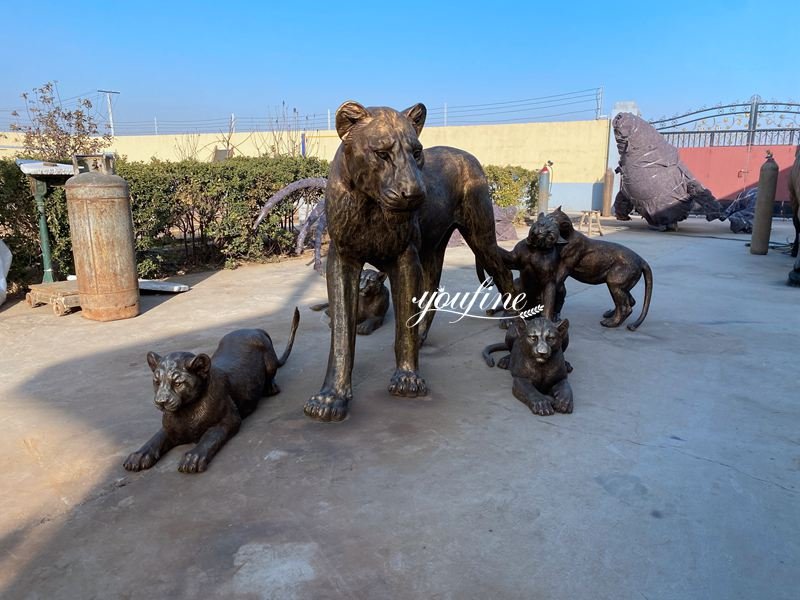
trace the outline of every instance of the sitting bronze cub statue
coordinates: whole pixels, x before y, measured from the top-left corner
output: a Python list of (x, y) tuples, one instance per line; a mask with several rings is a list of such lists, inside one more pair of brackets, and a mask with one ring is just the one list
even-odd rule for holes
[[(369, 335), (382, 325), (390, 304), (390, 292), (384, 284), (387, 274), (371, 269), (364, 269), (361, 273), (359, 285), (358, 312), (356, 333), (360, 335)], [(325, 314), (330, 317), (329, 302), (313, 305), (309, 309), (316, 311), (325, 310)]]
[(539, 317), (527, 322), (522, 317), (517, 317), (506, 333), (505, 343), (487, 346), (483, 353), (484, 358), (489, 366), (494, 366), (490, 353), (504, 349), (510, 350), (510, 354), (498, 363), (498, 367), (509, 369), (513, 378), (512, 391), (515, 397), (525, 404), (535, 414), (544, 416), (551, 415), (555, 412), (573, 413), (573, 393), (567, 378), (569, 370), (568, 365), (564, 358), (564, 350), (568, 344), (568, 331), (569, 323), (567, 319), (560, 321), (557, 325), (548, 319)]
[(553, 217), (540, 213), (536, 221), (531, 225), (527, 238), (517, 243), (512, 251), (498, 248), (506, 267), (520, 271), (520, 277), (514, 281), (517, 292), (524, 292), (526, 296), (523, 310), (529, 310), (540, 305), (544, 306), (543, 316), (552, 320), (558, 320), (566, 295), (566, 289), (563, 281), (556, 281), (559, 258), (559, 250), (556, 244), (559, 240), (559, 228)]
[(197, 443), (195, 447), (184, 455), (177, 469), (185, 473), (198, 473), (206, 470), (211, 460), (224, 444), (238, 432), (241, 422), (255, 410), (261, 396), (278, 394), (280, 390), (274, 380), (277, 369), (285, 364), (291, 351), (299, 321), (299, 311), (295, 308), (289, 341), (283, 355), (279, 359), (274, 350), (270, 336), (262, 329), (247, 329), (237, 330), (224, 336), (213, 355), (172, 352), (162, 357), (152, 351), (147, 354), (147, 361), (153, 373), (154, 403), (163, 413), (161, 429), (141, 448), (128, 456), (123, 466), (131, 472), (151, 468), (168, 450), (180, 444)]
[(645, 296), (642, 312), (638, 319), (626, 327), (632, 331), (639, 327), (647, 315), (651, 300), (653, 281), (651, 268), (643, 258), (628, 248), (616, 243), (592, 239), (575, 230), (571, 220), (559, 207), (550, 214), (558, 223), (560, 234), (568, 242), (561, 246), (556, 282), (561, 283), (569, 276), (585, 284), (606, 284), (616, 307), (604, 313), (601, 325), (608, 327), (616, 327), (622, 324), (632, 312), (635, 301), (630, 291), (638, 282), (643, 274), (645, 282)]

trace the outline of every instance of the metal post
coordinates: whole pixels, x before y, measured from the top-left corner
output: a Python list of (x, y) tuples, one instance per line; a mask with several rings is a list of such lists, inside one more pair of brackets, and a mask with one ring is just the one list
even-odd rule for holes
[(155, 135), (158, 135), (158, 126), (157, 117), (154, 117), (154, 125)]
[(331, 113), (330, 109), (327, 109), (327, 129), (330, 130), (331, 130)]
[(779, 167), (775, 161), (771, 152), (767, 151), (766, 160), (760, 169), (760, 173), (750, 249), (750, 254), (765, 255), (768, 251), (772, 222), (775, 195), (779, 171)]
[(761, 99), (759, 95), (754, 95), (751, 99), (750, 117), (748, 122), (747, 145), (750, 146), (754, 144), (758, 120), (758, 112), (759, 104)]
[(51, 253), (45, 208), (45, 197), (47, 190), (47, 185), (45, 181), (34, 177), (32, 180), (33, 185), (35, 202), (39, 216), (39, 234), (42, 253), (43, 272), (43, 278), (42, 283), (52, 283), (54, 280), (51, 257)]
[(603, 217), (608, 217), (612, 216), (612, 197), (614, 182), (614, 172), (610, 167), (606, 171), (604, 178), (602, 214)]
[(444, 103), (444, 125), (446, 128), (447, 124), (447, 103)]
[(107, 98), (107, 102), (109, 121), (109, 129), (110, 127), (112, 138), (115, 135), (114, 128), (112, 107), (111, 98), (111, 94), (119, 94), (119, 91), (103, 90), (96, 90), (100, 93), (105, 93)]

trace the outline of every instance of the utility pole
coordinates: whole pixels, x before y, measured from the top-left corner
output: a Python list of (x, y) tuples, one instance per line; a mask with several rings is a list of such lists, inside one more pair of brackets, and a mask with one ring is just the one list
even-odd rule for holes
[(158, 126), (157, 117), (154, 117), (154, 124), (155, 134), (158, 135)]
[(113, 138), (115, 134), (114, 130), (111, 94), (120, 94), (120, 91), (102, 90), (98, 89), (97, 92), (100, 93), (105, 93), (107, 98), (108, 115), (109, 119), (109, 125), (111, 132)]

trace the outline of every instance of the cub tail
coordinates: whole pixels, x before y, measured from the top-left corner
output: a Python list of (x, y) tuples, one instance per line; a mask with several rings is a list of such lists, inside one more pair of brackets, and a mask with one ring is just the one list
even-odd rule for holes
[(495, 352), (504, 351), (508, 349), (505, 342), (497, 343), (486, 346), (482, 351), (482, 355), (488, 367), (493, 367), (495, 366), (494, 360), (491, 356), (491, 353)]
[(325, 303), (316, 304), (309, 306), (309, 309), (313, 311), (321, 311), (329, 307), (329, 302), (325, 302)]
[(645, 285), (645, 294), (643, 306), (641, 314), (637, 320), (633, 323), (628, 325), (627, 329), (634, 332), (643, 322), (648, 312), (652, 294), (653, 280), (651, 268), (648, 263), (643, 261), (642, 271), (644, 275)]
[(278, 361), (278, 366), (281, 367), (285, 364), (291, 352), (295, 337), (296, 332), (298, 328), (300, 317), (299, 309), (296, 306), (291, 326), (290, 336), (285, 351)]

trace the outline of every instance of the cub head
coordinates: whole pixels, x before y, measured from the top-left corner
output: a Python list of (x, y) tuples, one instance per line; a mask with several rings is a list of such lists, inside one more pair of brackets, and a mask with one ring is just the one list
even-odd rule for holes
[(359, 285), (359, 295), (363, 297), (370, 297), (380, 293), (382, 287), (387, 275), (383, 272), (379, 272), (371, 269), (364, 269), (361, 273)]
[(563, 337), (568, 331), (569, 323), (567, 319), (561, 320), (557, 325), (548, 319), (539, 317), (527, 322), (519, 316), (515, 321), (517, 332), (519, 337), (515, 344), (520, 344), (524, 353), (538, 363), (548, 362), (554, 351), (561, 350)]
[(187, 352), (173, 352), (162, 357), (153, 352), (148, 352), (147, 361), (153, 373), (154, 403), (163, 412), (174, 412), (199, 400), (206, 391), (210, 372), (211, 361), (208, 355), (204, 354), (195, 355)]
[(527, 244), (530, 249), (549, 250), (553, 248), (559, 239), (559, 229), (555, 219), (551, 216), (540, 213), (536, 221), (531, 225), (527, 239)]
[(562, 238), (569, 240), (570, 236), (574, 233), (574, 226), (570, 217), (561, 210), (561, 205), (551, 212), (549, 216), (553, 218), (558, 227), (559, 232)]
[(366, 108), (354, 101), (348, 101), (341, 105), (336, 113), (336, 128), (342, 143), (346, 171), (355, 189), (378, 203), (387, 219), (395, 222), (406, 220), (424, 202), (426, 191), (421, 170), (424, 164), (423, 148), (418, 138), (426, 119), (426, 107), (419, 103), (401, 112), (385, 107)]

